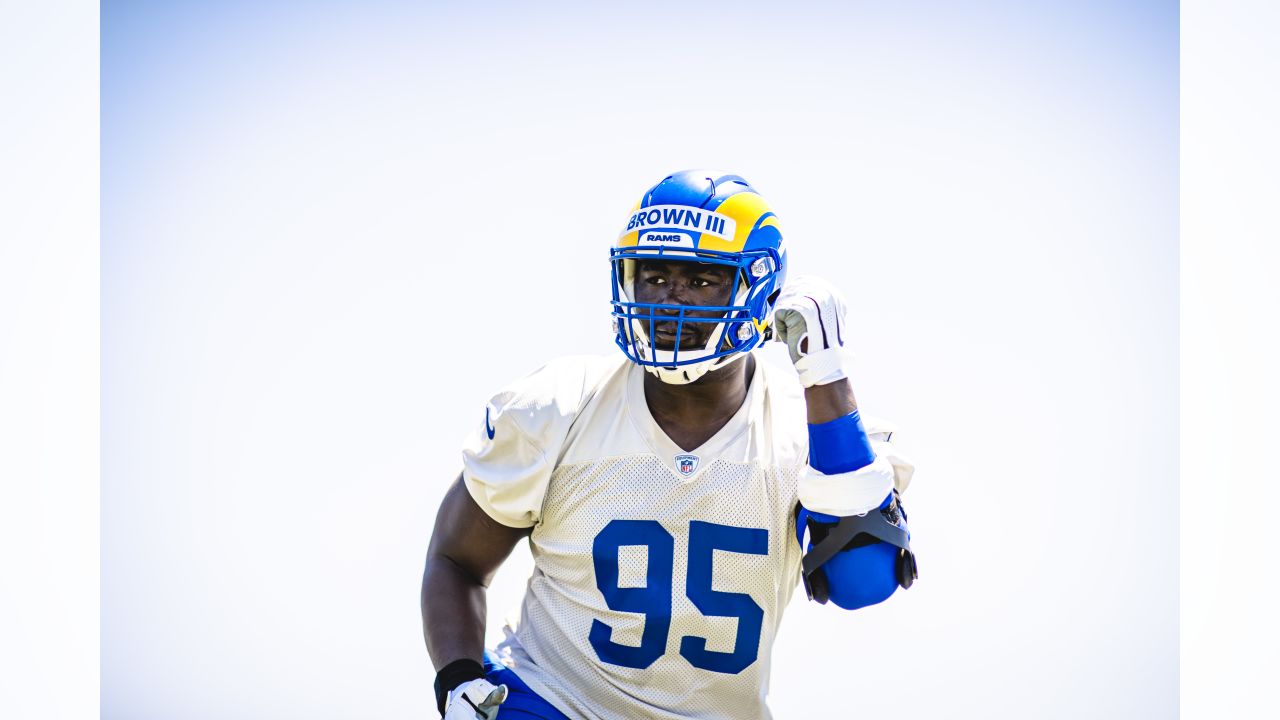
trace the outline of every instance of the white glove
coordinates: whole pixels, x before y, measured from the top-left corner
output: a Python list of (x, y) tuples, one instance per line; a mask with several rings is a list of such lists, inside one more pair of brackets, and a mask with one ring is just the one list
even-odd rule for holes
[(508, 690), (506, 685), (495, 685), (482, 678), (460, 684), (450, 692), (442, 720), (494, 720), (498, 715), (499, 705), (507, 698)]
[(830, 383), (848, 377), (848, 368), (852, 361), (852, 355), (845, 350), (843, 337), (846, 309), (844, 298), (831, 284), (815, 276), (800, 276), (786, 283), (774, 309), (775, 333), (780, 341), (786, 342), (802, 384), (806, 388)]

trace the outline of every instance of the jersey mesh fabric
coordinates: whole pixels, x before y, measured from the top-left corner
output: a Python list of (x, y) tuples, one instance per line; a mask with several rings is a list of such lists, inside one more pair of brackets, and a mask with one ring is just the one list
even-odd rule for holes
[[(494, 437), (481, 428), (464, 446), (464, 480), (475, 501), (494, 517), (511, 525), (534, 526), (530, 541), (535, 564), (517, 626), (499, 648), (499, 655), (529, 686), (574, 719), (611, 720), (618, 718), (766, 718), (770, 652), (782, 613), (798, 584), (801, 552), (794, 533), (793, 510), (808, 448), (803, 399), (794, 377), (772, 375), (758, 362), (745, 403), (729, 422), (709, 440), (689, 453), (673, 444), (649, 414), (643, 393), (644, 371), (631, 364), (557, 361), (494, 397), (490, 404)], [(670, 540), (670, 547), (623, 543), (607, 553), (617, 560), (617, 588), (647, 587), (649, 569), (670, 566), (670, 577), (655, 578), (661, 584), (669, 583), (670, 626), (647, 667), (631, 667), (602, 656), (590, 639), (594, 621), (608, 625), (610, 643), (633, 648), (641, 646), (649, 614), (612, 609), (598, 582), (594, 542), (615, 520), (657, 524)], [(704, 560), (699, 576), (689, 577), (691, 529), (694, 523), (711, 525), (722, 538), (764, 537), (762, 553), (730, 551), (713, 542), (692, 551)], [(738, 639), (739, 614), (702, 613), (693, 598), (727, 593), (759, 610), (760, 630)], [(740, 667), (713, 671), (681, 654), (684, 638), (694, 638), (709, 653), (734, 654)], [(698, 463), (682, 470), (678, 455), (695, 455)], [(651, 558), (650, 553), (671, 553), (670, 558)]]
[[(700, 447), (688, 452), (674, 444), (654, 421), (644, 397), (645, 371), (620, 359), (571, 357), (558, 359), (493, 396), (463, 447), (463, 480), (474, 501), (495, 520), (514, 527), (533, 527), (530, 541), (535, 563), (518, 624), (499, 647), (499, 657), (538, 693), (574, 719), (659, 718), (770, 718), (766, 703), (771, 649), (783, 611), (798, 583), (801, 552), (795, 537), (793, 516), (799, 484), (806, 470), (808, 438), (803, 394), (792, 370), (757, 360), (746, 400), (736, 414)], [(899, 492), (911, 479), (913, 465), (887, 442), (894, 428), (863, 415), (874, 450), (892, 464)], [(618, 600), (631, 589), (647, 588), (651, 580), (657, 584), (640, 605)], [(660, 631), (667, 601), (670, 605), (668, 629), (644, 639), (648, 622)], [(645, 532), (619, 535), (607, 529), (621, 524)], [(599, 632), (592, 641), (593, 622), (605, 625), (604, 653)], [(732, 652), (733, 664), (717, 664)]]
[[(607, 459), (596, 463), (557, 467), (543, 507), (545, 521), (534, 528), (531, 538), (535, 567), (522, 609), (520, 626), (502, 649), (519, 676), (573, 718), (766, 718), (770, 651), (783, 611), (798, 582), (800, 554), (791, 520), (799, 468), (769, 468), (715, 460), (692, 482), (681, 482), (653, 455)], [(674, 540), (671, 621), (663, 654), (647, 668), (637, 669), (603, 661), (588, 639), (594, 619), (612, 627), (612, 642), (639, 647), (647, 618), (642, 614), (610, 610), (596, 584), (592, 552), (593, 539), (614, 519), (657, 520)], [(736, 648), (739, 618), (704, 616), (688, 596), (689, 526), (692, 519), (740, 528), (760, 528), (768, 531), (767, 555), (713, 551), (711, 590), (747, 594), (764, 613), (755, 661), (740, 672), (731, 674), (694, 667), (680, 652), (682, 637), (706, 638), (706, 650), (731, 654)], [(619, 586), (644, 586), (650, 557), (642, 552), (618, 554)]]

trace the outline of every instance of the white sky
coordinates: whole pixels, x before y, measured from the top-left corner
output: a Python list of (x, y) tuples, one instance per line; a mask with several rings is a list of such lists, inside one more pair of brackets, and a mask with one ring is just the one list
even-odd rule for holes
[[(381, 4), (106, 4), (102, 13), (102, 693), (104, 718), (429, 717), (431, 671), (420, 635), (416, 590), (436, 504), (458, 468), (458, 443), (493, 390), (561, 353), (610, 352), (606, 248), (640, 192), (671, 170), (715, 165), (747, 176), (771, 201), (784, 224), (795, 272), (822, 272), (850, 296), (863, 409), (897, 420), (920, 468), (907, 499), (922, 579), (884, 605), (851, 614), (796, 601), (775, 650), (771, 703), (778, 718), (802, 717), (831, 702), (814, 684), (835, 683), (862, 717), (1170, 717), (1178, 711), (1177, 14), (1176, 4), (876, 3), (657, 7), (623, 12), (561, 4), (491, 8)], [(503, 571), (491, 595), (492, 628), (519, 597), (528, 561), (522, 555)]]

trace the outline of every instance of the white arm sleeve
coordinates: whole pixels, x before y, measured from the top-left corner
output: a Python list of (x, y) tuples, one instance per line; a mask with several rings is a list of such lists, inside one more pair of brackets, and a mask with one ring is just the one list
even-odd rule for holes
[(850, 472), (826, 475), (811, 467), (807, 468), (798, 485), (798, 499), (805, 508), (811, 511), (837, 516), (847, 516), (863, 514), (880, 505), (894, 487), (902, 494), (909, 484), (915, 467), (890, 440), (897, 430), (890, 424), (876, 419), (864, 418), (864, 424), (875, 458), (871, 464)]
[(864, 424), (873, 450), (878, 460), (883, 459), (892, 466), (894, 482), (894, 486), (900, 494), (904, 494), (914, 474), (914, 465), (904, 451), (900, 441), (896, 440), (898, 434), (897, 427), (893, 424), (877, 418), (864, 417)]
[(511, 385), (491, 398), (480, 421), (463, 442), (463, 481), (473, 499), (492, 519), (510, 527), (525, 528), (538, 524), (548, 483), (571, 425), (587, 395), (594, 367), (587, 359), (570, 357), (555, 361)]

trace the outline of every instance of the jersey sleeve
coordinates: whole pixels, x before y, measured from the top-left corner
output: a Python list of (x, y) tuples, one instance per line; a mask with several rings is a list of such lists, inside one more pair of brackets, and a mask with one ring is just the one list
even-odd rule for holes
[(571, 425), (589, 393), (598, 365), (585, 358), (563, 358), (547, 365), (495, 394), (485, 405), (482, 421), (468, 434), (463, 444), (463, 481), (473, 500), (494, 520), (510, 527), (525, 528), (538, 524), (548, 483)]

